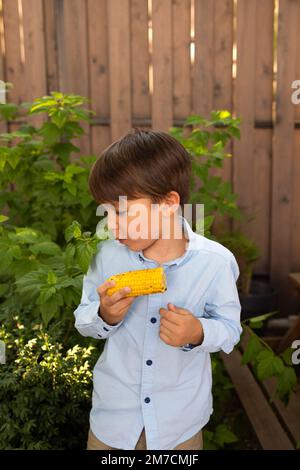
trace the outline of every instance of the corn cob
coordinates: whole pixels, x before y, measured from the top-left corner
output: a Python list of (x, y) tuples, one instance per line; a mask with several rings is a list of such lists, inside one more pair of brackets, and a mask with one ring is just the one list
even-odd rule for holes
[(155, 268), (140, 270), (130, 271), (114, 275), (109, 278), (108, 281), (114, 280), (116, 282), (115, 285), (107, 290), (107, 294), (111, 295), (118, 290), (127, 286), (131, 288), (131, 291), (125, 297), (132, 297), (163, 292), (167, 290), (166, 277), (165, 273), (162, 267), (157, 267), (159, 268)]

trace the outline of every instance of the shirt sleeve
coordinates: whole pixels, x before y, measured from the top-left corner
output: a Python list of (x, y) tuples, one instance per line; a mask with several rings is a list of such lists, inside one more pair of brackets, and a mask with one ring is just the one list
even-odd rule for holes
[(101, 252), (98, 252), (93, 258), (87, 273), (83, 278), (82, 294), (80, 304), (73, 313), (75, 317), (75, 327), (82, 336), (91, 337), (98, 339), (104, 339), (110, 336), (120, 327), (124, 320), (123, 319), (115, 325), (110, 325), (104, 321), (98, 312), (101, 302), (97, 290), (98, 286), (104, 282)]
[(235, 258), (232, 254), (226, 261), (224, 266), (220, 267), (212, 283), (208, 301), (205, 305), (204, 317), (199, 318), (203, 328), (204, 338), (200, 345), (194, 345), (188, 344), (181, 347), (182, 351), (189, 351), (195, 349), (206, 352), (213, 353), (221, 350), (228, 354), (232, 351), (234, 347), (239, 341), (242, 330), (240, 319), (241, 307), (236, 282), (239, 276), (239, 268)]

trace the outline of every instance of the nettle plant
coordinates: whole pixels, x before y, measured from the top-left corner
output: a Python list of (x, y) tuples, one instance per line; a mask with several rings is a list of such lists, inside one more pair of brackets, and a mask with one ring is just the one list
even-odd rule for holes
[[(96, 157), (92, 155), (78, 157), (72, 161), (72, 157), (79, 152), (79, 148), (74, 144), (74, 140), (82, 136), (84, 132), (81, 122), (90, 122), (92, 112), (84, 107), (87, 100), (79, 95), (68, 95), (53, 91), (51, 95), (36, 99), (32, 104), (24, 103), (18, 106), (11, 103), (0, 105), (0, 116), (11, 124), (20, 121), (24, 122), (17, 130), (7, 133), (0, 134), (0, 211), (8, 211), (11, 223), (20, 227), (28, 226), (49, 234), (52, 240), (63, 244), (63, 233), (67, 226), (75, 219), (81, 223), (85, 229), (89, 227), (96, 210), (96, 206), (88, 191), (87, 180), (90, 168)], [(36, 127), (28, 123), (29, 118), (40, 113), (45, 119), (41, 125)]]
[(215, 170), (222, 168), (225, 160), (233, 156), (225, 150), (232, 138), (240, 138), (240, 119), (232, 117), (231, 113), (225, 110), (211, 111), (211, 119), (208, 120), (198, 115), (191, 115), (185, 121), (182, 127), (174, 127), (170, 128), (171, 135), (177, 139), (187, 150), (191, 156), (192, 165), (191, 190), (190, 203), (199, 203), (204, 204), (205, 213), (204, 226), (205, 234), (212, 237), (211, 231), (216, 215), (227, 216), (239, 219), (241, 214), (236, 201), (237, 197), (234, 193), (230, 182), (223, 180), (221, 176), (217, 175)]
[[(38, 318), (47, 327), (52, 320), (61, 322), (67, 331), (71, 331), (74, 321), (72, 312), (80, 299), (82, 278), (102, 240), (87, 230), (95, 224), (96, 206), (88, 190), (87, 180), (91, 166), (96, 156), (82, 156), (72, 162), (72, 155), (80, 150), (74, 145), (73, 140), (83, 135), (82, 122), (89, 122), (91, 112), (84, 107), (87, 100), (80, 96), (52, 92), (50, 96), (45, 96), (36, 100), (31, 104), (26, 103), (19, 106), (12, 104), (0, 104), (0, 115), (10, 123), (22, 119), (24, 123), (18, 130), (0, 135), (0, 208), (7, 215), (1, 215), (0, 240), (0, 254), (1, 258), (0, 273), (0, 321), (20, 312), (31, 317), (36, 322)], [(26, 123), (26, 117), (43, 112), (46, 118), (38, 128)]]

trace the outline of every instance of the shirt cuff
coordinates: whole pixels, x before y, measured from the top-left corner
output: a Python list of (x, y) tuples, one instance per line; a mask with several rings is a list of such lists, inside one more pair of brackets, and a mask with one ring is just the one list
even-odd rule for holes
[(121, 321), (115, 325), (111, 325), (105, 322), (103, 318), (99, 316), (98, 312), (100, 305), (100, 300), (98, 301), (91, 302), (87, 309), (76, 319), (75, 326), (85, 337), (90, 335), (95, 338), (105, 339), (124, 322), (125, 316)]
[(116, 329), (123, 323), (124, 319), (124, 317), (121, 321), (114, 325), (111, 325), (106, 322), (105, 321), (101, 316), (101, 308), (100, 310), (100, 314), (98, 312), (98, 308), (97, 311), (97, 315), (99, 322), (99, 323), (101, 330), (100, 334), (98, 334), (99, 337), (103, 337), (104, 338), (110, 334), (110, 332)]
[[(183, 351), (189, 351), (195, 348), (200, 348), (198, 347), (202, 346), (204, 339), (201, 344), (196, 345), (192, 344), (189, 343), (182, 346), (179, 348)], [(201, 319), (197, 319), (201, 322), (202, 325), (202, 318)]]

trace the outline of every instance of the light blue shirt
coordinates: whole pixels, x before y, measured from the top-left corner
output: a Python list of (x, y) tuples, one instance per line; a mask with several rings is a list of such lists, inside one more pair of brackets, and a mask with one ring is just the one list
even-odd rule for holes
[[(239, 270), (235, 257), (226, 247), (193, 231), (186, 218), (182, 217), (182, 222), (189, 240), (185, 253), (177, 259), (163, 263), (167, 281), (166, 292), (136, 297), (125, 317), (115, 326), (108, 325), (97, 313), (100, 303), (96, 288), (112, 275), (120, 272), (157, 267), (159, 263), (144, 256), (143, 251), (133, 251), (115, 239), (109, 239), (100, 243), (98, 252), (94, 257), (87, 273), (84, 277), (81, 303), (74, 312), (76, 329), (83, 335), (99, 339), (107, 338), (102, 352), (94, 368), (92, 406), (90, 417), (91, 430), (97, 438), (110, 446), (120, 449), (133, 450), (144, 426), (148, 450), (170, 450), (191, 437), (206, 425), (213, 411), (212, 396), (212, 378), (210, 354), (221, 350), (228, 354), (239, 341), (241, 332), (240, 315), (241, 308), (236, 285)], [(160, 316), (159, 308), (167, 308), (168, 302), (189, 310), (202, 322), (204, 339), (201, 345), (192, 347), (188, 345), (173, 347), (163, 342), (159, 335)]]

